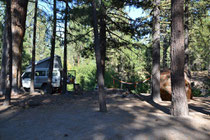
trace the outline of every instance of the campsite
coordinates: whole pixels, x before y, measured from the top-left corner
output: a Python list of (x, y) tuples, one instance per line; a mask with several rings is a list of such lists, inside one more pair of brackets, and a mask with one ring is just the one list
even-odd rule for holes
[(210, 17), (209, 1), (201, 0), (98, 0), (0, 0), (0, 140), (124, 140), (210, 140), (210, 59), (209, 55)]

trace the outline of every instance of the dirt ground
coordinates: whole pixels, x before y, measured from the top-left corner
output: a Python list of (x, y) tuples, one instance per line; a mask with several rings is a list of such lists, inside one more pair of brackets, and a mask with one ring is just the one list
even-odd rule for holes
[(81, 95), (70, 94), (66, 95), (41, 95), (37, 93), (30, 95), (25, 94), (12, 97), (12, 105), (7, 108), (1, 106), (4, 98), (0, 98), (0, 140), (210, 140), (210, 97), (197, 97), (190, 101), (189, 100), (190, 116), (185, 118), (179, 118), (170, 116), (170, 102), (166, 101), (159, 103), (155, 103), (149, 100), (149, 95), (144, 94), (137, 97), (133, 95), (125, 95), (118, 91), (108, 91), (107, 96), (107, 101), (108, 113), (100, 113), (98, 110), (97, 92), (86, 92)]

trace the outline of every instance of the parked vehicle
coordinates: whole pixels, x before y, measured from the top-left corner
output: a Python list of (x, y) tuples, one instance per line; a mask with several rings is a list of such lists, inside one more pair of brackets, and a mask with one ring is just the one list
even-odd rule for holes
[[(48, 78), (48, 68), (37, 68), (35, 71), (34, 83), (34, 87), (36, 88), (40, 88), (44, 91), (46, 91)], [(59, 69), (55, 68), (53, 69), (52, 86), (53, 88), (58, 89), (60, 88), (62, 83), (61, 82), (62, 78), (61, 80), (61, 71)], [(30, 89), (31, 75), (31, 69), (28, 69), (23, 73), (22, 78), (22, 84), (24, 88), (29, 89)]]
[[(37, 62), (35, 65), (35, 72), (34, 83), (34, 87), (37, 88), (41, 89), (45, 92), (46, 92), (47, 86), (49, 69), (50, 57), (46, 58)], [(57, 56), (57, 54), (54, 58), (53, 76), (52, 79), (52, 87), (55, 89), (60, 89), (62, 85), (62, 67), (61, 60), (60, 56)], [(22, 75), (22, 86), (26, 89), (30, 89), (31, 75), (31, 65), (29, 65), (26, 69), (26, 70)]]

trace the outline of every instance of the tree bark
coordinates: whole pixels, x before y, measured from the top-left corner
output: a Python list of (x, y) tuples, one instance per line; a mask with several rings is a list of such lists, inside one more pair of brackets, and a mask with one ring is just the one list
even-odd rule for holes
[(28, 0), (12, 0), (11, 6), (12, 24), (12, 34), (13, 38), (12, 42), (13, 48), (13, 73), (13, 82), (12, 84), (13, 88), (13, 92), (15, 93), (19, 92), (17, 91), (18, 87), (18, 77), (21, 77), (19, 76), (18, 75), (19, 71), (21, 71), (21, 60), (20, 62), (22, 55), (21, 48), (23, 44), (23, 40), (25, 32), (25, 25), (26, 21), (27, 11)]
[(185, 0), (185, 27), (184, 25), (185, 31), (185, 38), (184, 42), (185, 50), (185, 68), (188, 69), (189, 54), (189, 46), (188, 48), (189, 44), (189, 9), (188, 4), (189, 6), (189, 0)]
[(10, 105), (11, 96), (12, 80), (12, 37), (11, 20), (11, 2), (12, 1), (8, 0), (6, 4), (6, 13), (5, 32), (6, 32), (4, 36), (4, 45), (3, 52), (6, 54), (3, 54), (3, 55), (5, 62), (3, 62), (2, 69), (3, 69), (2, 78), (3, 81), (2, 82), (3, 94), (5, 95), (5, 99), (3, 105), (6, 106)]
[[(22, 72), (22, 58), (21, 56), (19, 61), (20, 61), (18, 68), (19, 68), (18, 73), (18, 89), (21, 89), (22, 85), (22, 76), (21, 78)], [(22, 55), (23, 49), (23, 45), (22, 43), (20, 51)]]
[(93, 20), (94, 32), (94, 36), (95, 52), (96, 59), (97, 71), (97, 80), (98, 86), (99, 102), (99, 107), (101, 112), (106, 112), (107, 110), (105, 97), (104, 84), (104, 79), (102, 70), (101, 61), (101, 55), (100, 44), (98, 36), (99, 36), (98, 31), (98, 22), (96, 10), (96, 5), (95, 0), (92, 1), (93, 11)]
[(100, 41), (101, 57), (101, 61), (103, 76), (105, 76), (105, 67), (106, 51), (106, 9), (102, 1), (101, 3), (100, 18)]
[[(2, 52), (2, 56), (1, 71), (1, 91), (4, 96), (5, 94), (5, 90), (6, 90), (5, 86), (6, 76), (6, 67), (7, 53), (8, 49), (7, 51), (7, 44), (6, 39), (8, 38), (8, 34), (7, 30), (6, 26), (7, 28), (6, 23), (8, 22), (5, 22), (3, 33), (3, 43)], [(8, 14), (6, 13), (5, 17), (5, 21), (7, 21)], [(4, 11), (7, 12), (7, 9)]]
[(65, 17), (65, 22), (64, 37), (64, 61), (63, 76), (63, 83), (62, 87), (63, 85), (62, 90), (62, 94), (65, 94), (67, 90), (67, 82), (66, 84), (67, 80), (67, 21), (68, 7), (68, 1), (66, 1)]
[(56, 23), (57, 19), (56, 12), (56, 0), (54, 0), (53, 11), (54, 15), (53, 28), (53, 33), (51, 43), (51, 47), (50, 62), (49, 68), (48, 83), (48, 87), (47, 89), (49, 94), (53, 93), (52, 92), (52, 77), (53, 71), (54, 61), (55, 47), (56, 31)]
[(187, 116), (189, 112), (188, 109), (188, 105), (186, 96), (184, 74), (184, 19), (183, 21), (184, 15), (184, 0), (172, 0), (172, 6), (171, 13), (172, 17), (171, 34), (171, 74), (172, 94), (172, 101), (171, 114), (174, 116)]
[(152, 69), (152, 97), (153, 101), (161, 101), (160, 92), (160, 12), (159, 8), (160, 4), (160, 0), (155, 0), (154, 3), (154, 7), (153, 24), (153, 47), (152, 56), (153, 60)]
[(30, 93), (33, 93), (34, 91), (34, 84), (35, 70), (35, 57), (36, 43), (36, 32), (37, 18), (37, 12), (38, 4), (38, 0), (36, 0), (35, 3), (35, 7), (34, 20), (34, 24), (33, 39), (33, 43), (32, 54), (32, 58), (31, 73), (31, 82), (30, 89)]

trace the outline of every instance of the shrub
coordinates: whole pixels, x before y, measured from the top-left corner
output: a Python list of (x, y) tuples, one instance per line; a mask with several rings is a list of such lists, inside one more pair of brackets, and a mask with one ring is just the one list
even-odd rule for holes
[(74, 66), (73, 69), (76, 70), (76, 82), (80, 84), (84, 91), (85, 90), (93, 90), (96, 86), (97, 82), (96, 84), (96, 65), (94, 60), (89, 60), (91, 61), (82, 62), (84, 63), (78, 66)]

